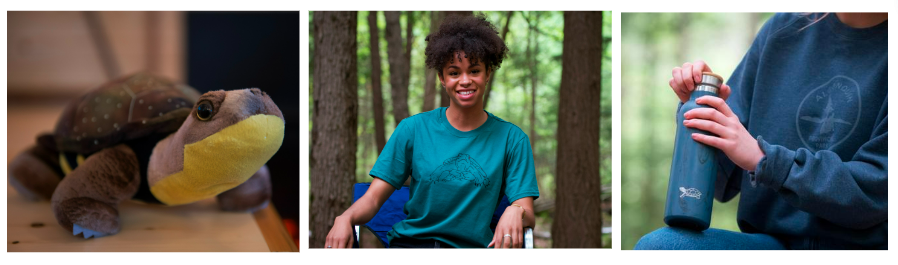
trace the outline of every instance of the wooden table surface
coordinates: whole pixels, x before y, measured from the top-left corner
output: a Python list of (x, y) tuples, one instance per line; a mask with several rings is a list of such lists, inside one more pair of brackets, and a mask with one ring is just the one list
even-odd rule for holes
[[(214, 199), (206, 200), (192, 204), (172, 207), (144, 204), (133, 201), (123, 203), (120, 208), (120, 215), (123, 226), (121, 232), (115, 235), (92, 239), (76, 237), (58, 225), (48, 201), (33, 202), (25, 200), (13, 188), (8, 188), (7, 203), (7, 251), (57, 251), (66, 252), (89, 251), (122, 251), (129, 252), (160, 251), (164, 252), (249, 251), (261, 252), (268, 251), (295, 251), (281, 244), (271, 249), (252, 213), (233, 213), (220, 211)], [(272, 238), (272, 242), (279, 242), (276, 238)], [(265, 209), (256, 213), (266, 213)], [(276, 237), (278, 233), (269, 233)], [(274, 223), (282, 228), (282, 224)]]
[[(94, 239), (76, 237), (58, 225), (48, 201), (33, 202), (23, 198), (7, 183), (7, 251), (57, 251), (66, 252), (89, 251), (119, 251), (132, 252), (155, 251), (173, 252), (238, 251), (299, 251), (287, 232), (273, 205), (254, 213), (233, 213), (220, 211), (214, 198), (187, 205), (169, 207), (129, 201), (122, 204), (119, 210), (123, 229), (118, 234)], [(38, 133), (51, 131), (65, 103), (26, 105), (10, 104), (8, 109), (7, 164), (19, 153), (35, 143), (35, 137)]]

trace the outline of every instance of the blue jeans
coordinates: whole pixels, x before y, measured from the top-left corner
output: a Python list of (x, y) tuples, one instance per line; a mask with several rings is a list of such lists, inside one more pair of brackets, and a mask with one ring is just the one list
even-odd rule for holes
[(637, 243), (635, 247), (636, 250), (782, 250), (786, 249), (784, 245), (774, 237), (764, 234), (754, 234), (735, 232), (711, 228), (701, 232), (678, 228), (665, 227), (654, 231), (642, 237)]

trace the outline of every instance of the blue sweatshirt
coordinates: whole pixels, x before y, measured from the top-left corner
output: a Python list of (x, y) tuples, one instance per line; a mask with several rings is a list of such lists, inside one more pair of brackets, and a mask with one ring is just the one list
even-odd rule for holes
[(726, 101), (752, 136), (756, 137), (765, 156), (758, 164), (753, 174), (736, 166), (720, 152), (721, 169), (718, 175), (715, 197), (721, 201), (728, 201), (741, 191), (737, 220), (741, 231), (748, 233), (765, 233), (779, 238), (787, 247), (795, 249), (820, 249), (887, 248), (887, 213), (888, 209), (887, 160), (887, 21), (871, 28), (857, 29), (845, 25), (832, 13), (812, 25), (812, 17), (795, 14), (777, 14), (763, 26), (746, 55), (727, 82), (734, 92)]

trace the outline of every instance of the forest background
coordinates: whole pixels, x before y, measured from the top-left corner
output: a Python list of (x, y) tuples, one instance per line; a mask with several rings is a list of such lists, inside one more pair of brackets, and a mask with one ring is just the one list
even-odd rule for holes
[[(534, 230), (536, 247), (553, 247), (552, 231), (557, 194), (565, 191), (556, 190), (559, 106), (559, 95), (562, 77), (562, 53), (564, 38), (565, 12), (519, 11), (476, 11), (494, 24), (510, 50), (506, 59), (495, 73), (487, 90), (485, 109), (493, 114), (518, 126), (530, 136), (541, 197), (535, 201), (536, 223)], [(354, 182), (372, 182), (368, 174), (384, 144), (379, 139), (387, 140), (401, 118), (448, 105), (448, 99), (442, 95), (435, 72), (424, 67), (425, 38), (448, 12), (427, 11), (379, 12), (373, 17), (366, 11), (358, 11), (356, 17), (357, 119)], [(610, 248), (611, 148), (611, 13), (604, 11), (601, 24), (601, 90), (599, 103), (600, 111), (595, 118), (599, 119), (598, 169), (601, 179), (602, 228), (601, 245)], [(316, 26), (313, 11), (310, 15), (310, 51), (315, 51)], [(312, 176), (311, 215), (327, 215), (322, 210), (315, 208), (315, 179), (319, 176)], [(372, 52), (372, 30), (377, 30), (378, 52)], [(310, 52), (310, 73), (315, 72), (315, 52)], [(310, 95), (315, 95), (315, 75), (309, 79)], [(380, 245), (363, 239), (362, 247), (376, 247)], [(314, 216), (310, 221), (312, 233), (316, 232)], [(381, 129), (376, 119), (381, 114), (384, 120)], [(309, 98), (311, 107), (317, 105), (314, 96)], [(382, 102), (377, 108), (373, 97), (379, 97)], [(578, 198), (583, 201), (590, 200), (598, 202), (599, 198)], [(584, 47), (600, 43), (583, 43)], [(344, 188), (349, 192), (353, 188), (349, 185)], [(401, 44), (391, 46), (390, 40)], [(401, 98), (407, 98), (405, 104), (401, 104)], [(312, 247), (317, 247), (313, 235)], [(372, 64), (372, 60), (378, 60), (380, 64)], [(363, 238), (374, 238), (363, 233)], [(315, 116), (314, 110), (310, 110), (310, 116)], [(311, 127), (314, 135), (314, 117)], [(581, 227), (573, 229), (593, 229)]]

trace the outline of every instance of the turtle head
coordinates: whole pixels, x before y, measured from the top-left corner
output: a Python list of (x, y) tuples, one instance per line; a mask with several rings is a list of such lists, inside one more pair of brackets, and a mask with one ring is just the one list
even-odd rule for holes
[(264, 165), (276, 152), (282, 144), (284, 133), (284, 119), (282, 113), (267, 94), (256, 88), (237, 90), (208, 92), (199, 97), (191, 112), (178, 131), (166, 138), (155, 147), (148, 168), (148, 180), (151, 191), (157, 199), (168, 205), (184, 204), (211, 197), (242, 184)]

